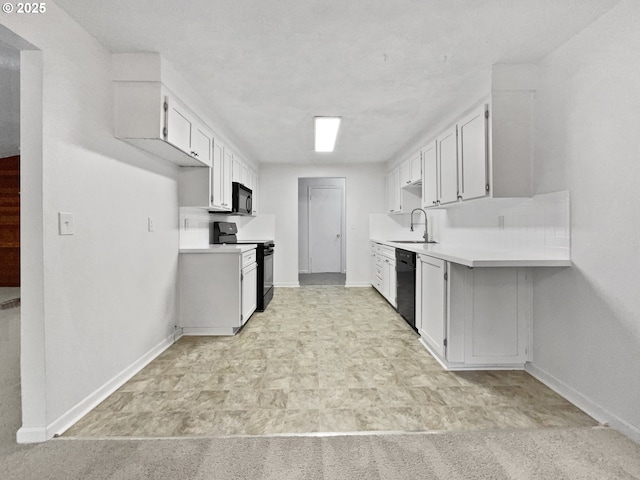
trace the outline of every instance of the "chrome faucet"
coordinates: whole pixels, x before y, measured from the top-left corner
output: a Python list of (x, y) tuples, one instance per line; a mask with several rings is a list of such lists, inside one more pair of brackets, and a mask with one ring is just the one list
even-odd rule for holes
[(416, 208), (412, 210), (411, 215), (411, 222), (410, 231), (414, 231), (413, 215), (415, 211), (420, 210), (423, 214), (424, 212), (425, 221), (424, 226), (425, 224), (425, 228), (423, 237), (426, 243), (430, 243), (428, 236), (428, 222), (427, 215), (424, 209), (420, 208)]

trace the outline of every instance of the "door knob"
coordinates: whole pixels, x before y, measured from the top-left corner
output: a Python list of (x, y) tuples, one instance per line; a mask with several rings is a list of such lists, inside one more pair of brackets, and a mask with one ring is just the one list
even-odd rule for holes
[(336, 236), (338, 237), (336, 238), (340, 238), (341, 236), (342, 235), (338, 233)]

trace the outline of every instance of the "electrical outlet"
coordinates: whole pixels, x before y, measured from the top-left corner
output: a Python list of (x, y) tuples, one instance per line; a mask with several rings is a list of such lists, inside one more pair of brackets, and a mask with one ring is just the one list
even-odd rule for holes
[(59, 231), (59, 235), (74, 235), (74, 219), (72, 213), (59, 212), (58, 215)]
[(154, 230), (154, 223), (152, 217), (148, 217), (148, 232), (153, 232)]

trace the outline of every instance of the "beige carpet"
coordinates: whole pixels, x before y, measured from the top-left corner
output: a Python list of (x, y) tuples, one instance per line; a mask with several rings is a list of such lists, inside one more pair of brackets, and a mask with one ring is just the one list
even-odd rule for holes
[(13, 448), (4, 454), (0, 453), (0, 464), (3, 479), (27, 480), (32, 479), (155, 479), (225, 479), (279, 480), (320, 479), (395, 480), (428, 479), (466, 480), (479, 479), (535, 479), (556, 480), (571, 479), (640, 479), (640, 446), (613, 430), (597, 427), (591, 428), (514, 431), (362, 435), (323, 437), (238, 437), (214, 438), (90, 440), (56, 439), (40, 445)]

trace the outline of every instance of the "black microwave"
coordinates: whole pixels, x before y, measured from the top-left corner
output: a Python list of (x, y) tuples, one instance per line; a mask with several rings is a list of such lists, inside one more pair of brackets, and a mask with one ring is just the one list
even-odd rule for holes
[(252, 190), (237, 182), (232, 182), (232, 214), (245, 215), (252, 215)]

